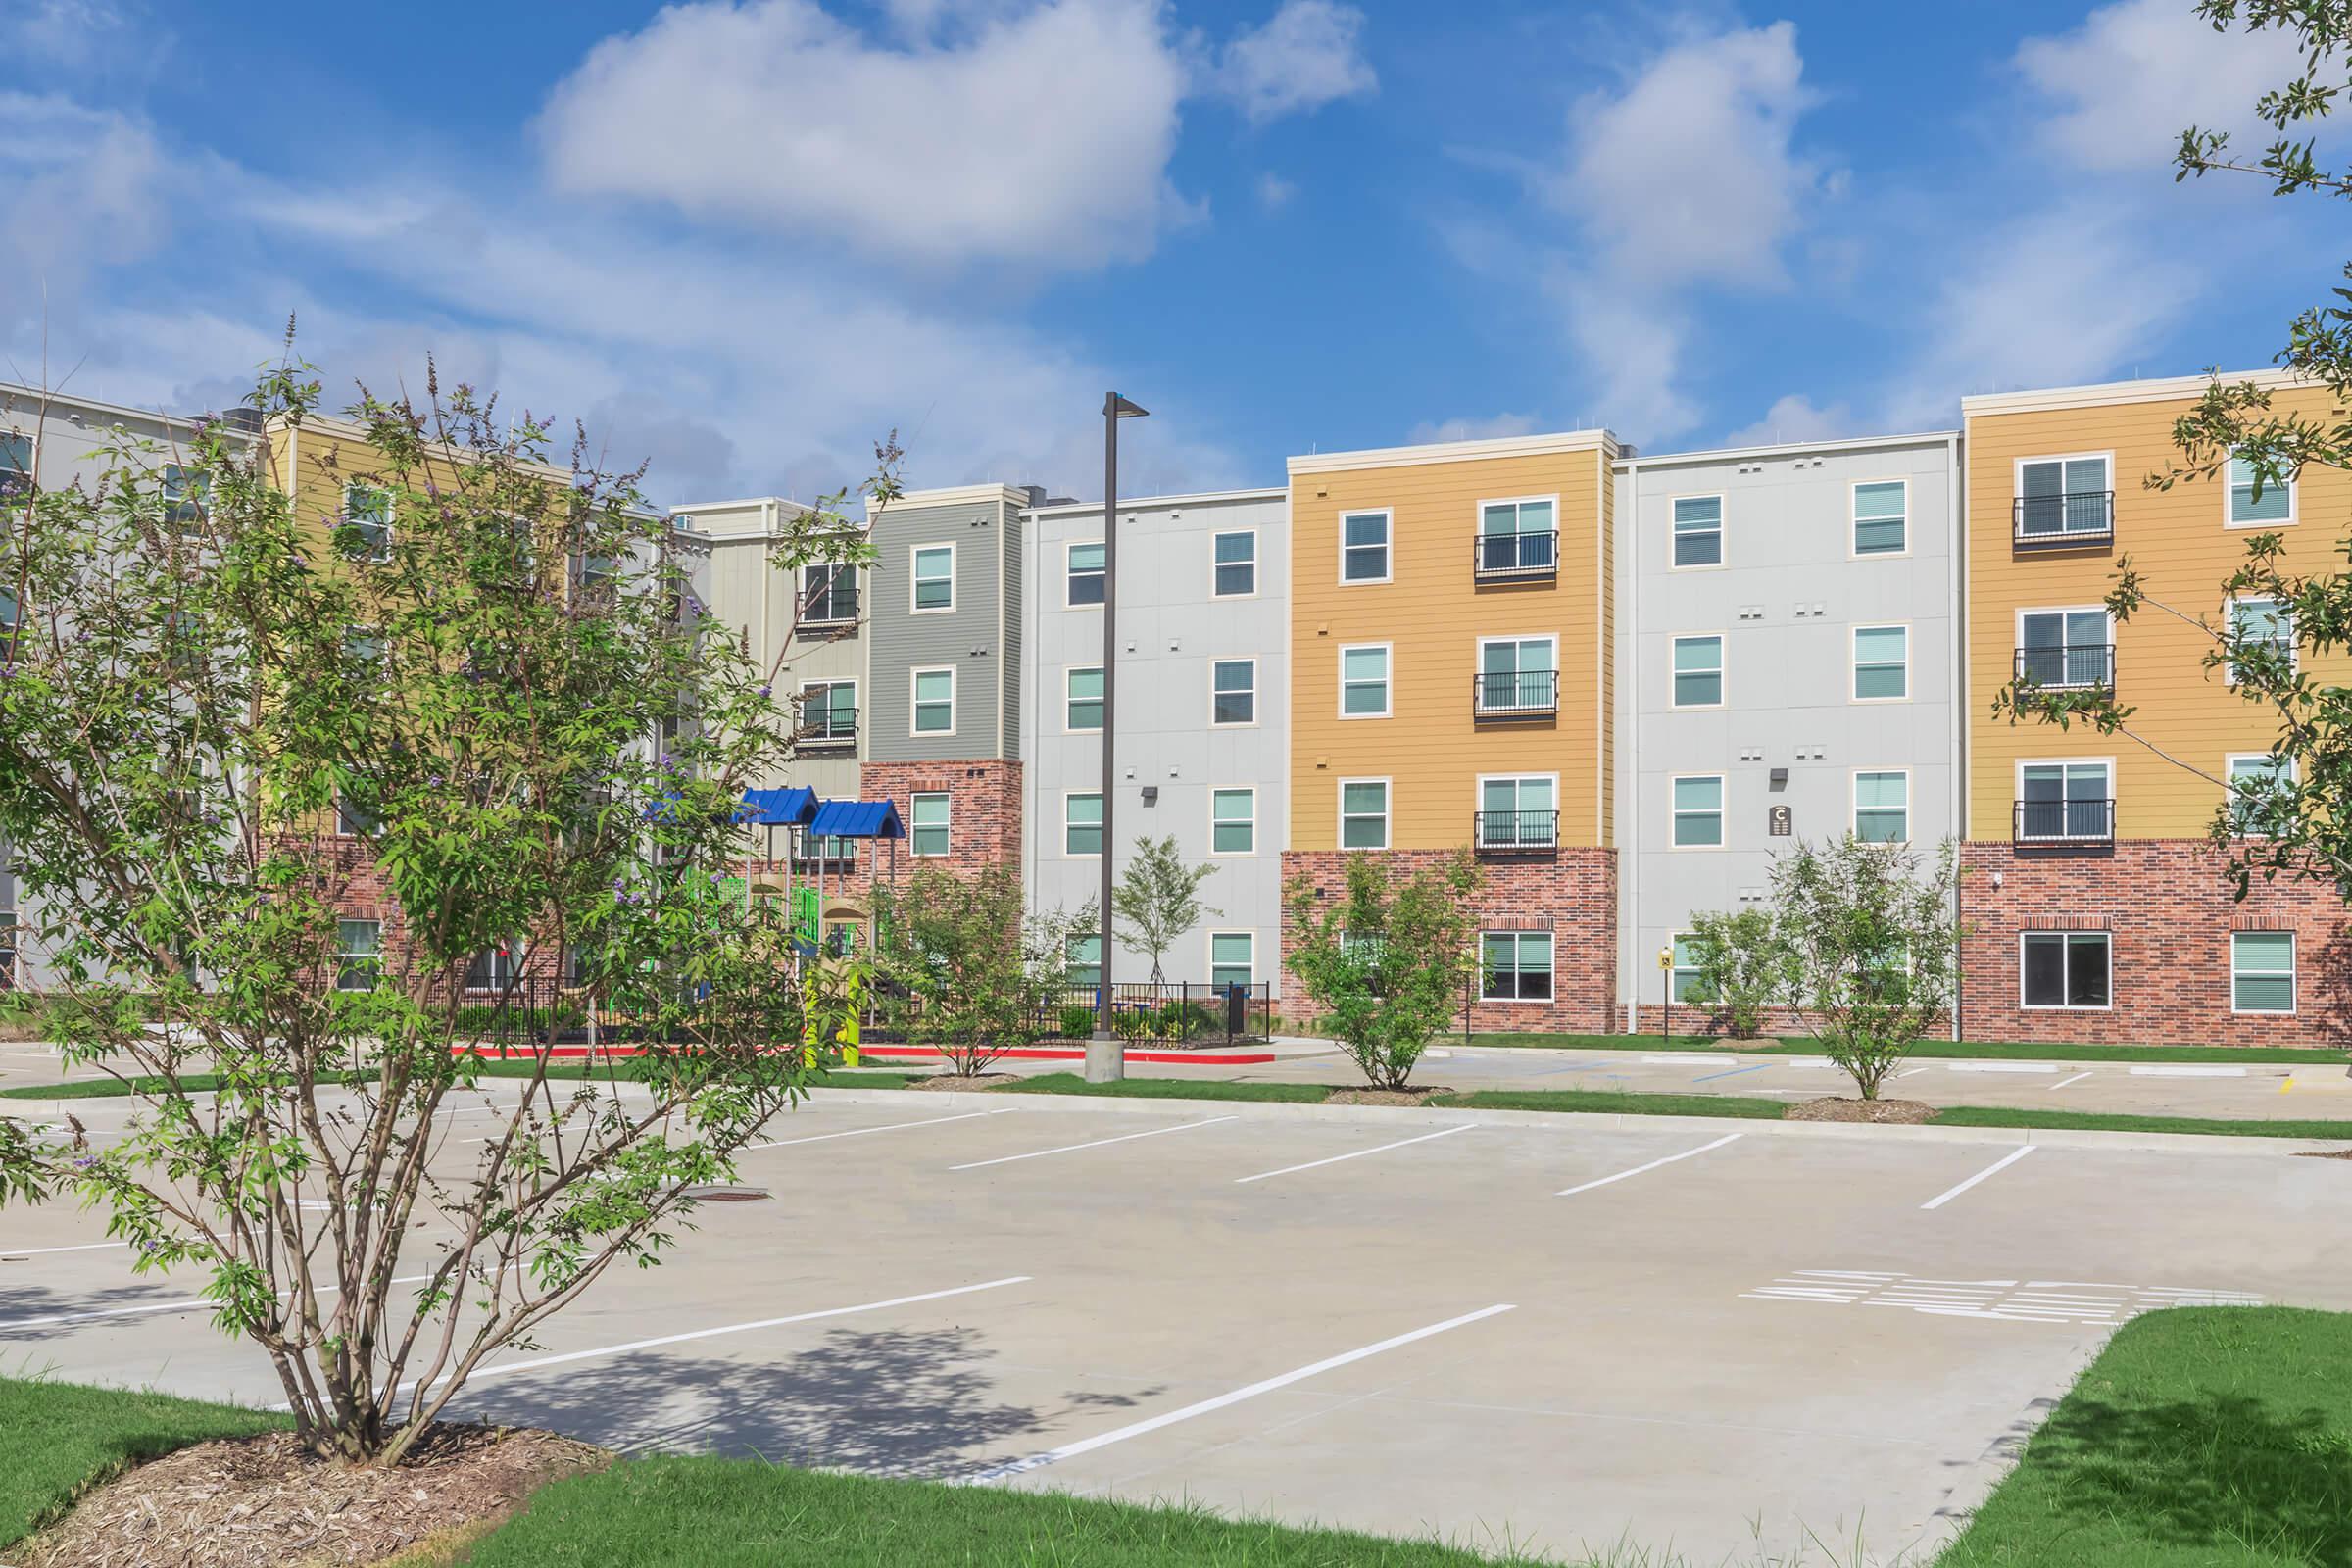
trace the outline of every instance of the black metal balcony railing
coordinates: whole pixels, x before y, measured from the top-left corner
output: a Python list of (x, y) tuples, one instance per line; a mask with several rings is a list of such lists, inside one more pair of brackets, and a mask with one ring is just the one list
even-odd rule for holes
[(1474, 846), (1481, 855), (1499, 855), (1547, 853), (1558, 849), (1558, 810), (1484, 810), (1474, 813)]
[(2115, 685), (2115, 646), (2111, 644), (2071, 645), (2031, 645), (2015, 650), (2015, 670), (2019, 681), (2046, 689), (2113, 689)]
[(2068, 547), (2110, 543), (2114, 536), (2114, 494), (2113, 490), (2020, 497), (2014, 503), (2014, 543), (2019, 546)]
[(1555, 578), (1557, 570), (1557, 533), (1549, 531), (1480, 535), (1474, 543), (1475, 579), (1481, 581)]
[(806, 750), (846, 749), (855, 747), (858, 731), (858, 710), (826, 710), (809, 715), (808, 726), (800, 736), (800, 746)]
[(802, 619), (804, 625), (816, 626), (855, 622), (858, 617), (858, 588), (854, 582), (846, 579), (833, 582), (830, 586), (812, 585), (805, 598)]
[(1556, 670), (1485, 673), (1474, 676), (1474, 714), (1480, 718), (1514, 718), (1550, 716), (1557, 711), (1558, 676)]
[(2115, 837), (2115, 799), (2026, 800), (2015, 802), (2014, 842), (2018, 844), (2074, 847), (2112, 847)]

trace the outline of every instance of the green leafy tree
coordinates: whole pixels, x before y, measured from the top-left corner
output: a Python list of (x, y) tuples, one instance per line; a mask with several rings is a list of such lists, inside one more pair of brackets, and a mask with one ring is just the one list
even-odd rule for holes
[(1140, 837), (1125, 870), (1112, 892), (1112, 912), (1122, 924), (1122, 933), (1152, 959), (1151, 981), (1155, 985), (1163, 982), (1162, 960), (1167, 950), (1199, 924), (1203, 914), (1218, 915), (1222, 911), (1202, 905), (1200, 888), (1218, 868), (1213, 864), (1186, 865), (1173, 835), (1161, 838)]
[[(527, 1338), (617, 1262), (656, 1263), (690, 1218), (694, 1187), (730, 1177), (735, 1153), (799, 1094), (804, 1010), (784, 931), (722, 893), (742, 783), (789, 760), (793, 722), (748, 656), (695, 605), (679, 542), (626, 474), (552, 458), (548, 426), (429, 379), (424, 402), (363, 395), (330, 440), (307, 370), (286, 367), (260, 385), (261, 431), (210, 422), (183, 451), (118, 442), (95, 485), (44, 487), (37, 472), (0, 502), (0, 578), (22, 619), (0, 649), (0, 817), (37, 950), (65, 992), (56, 1034), (69, 1065), (107, 1071), (131, 1091), (124, 1136), (101, 1148), (36, 1120), (0, 1119), (0, 1198), (74, 1199), (102, 1211), (138, 1269), (200, 1272), (218, 1325), (267, 1352), (308, 1446), (341, 1461), (395, 1465), (489, 1354)], [(544, 1048), (508, 1041), (524, 1076), (487, 1077), (459, 1024), (461, 999), (485, 983), (519, 1016), (570, 985), (627, 1018), (644, 1054), (598, 1079), (561, 1082)], [(828, 506), (795, 521), (785, 551), (857, 560), (865, 532)], [(372, 866), (398, 905), (380, 932), (346, 922), (356, 876)], [(286, 475), (333, 457), (325, 488), (364, 498), (325, 516)], [(449, 1141), (445, 1111), (481, 1107), (478, 1146)]]
[(1745, 1040), (1761, 1036), (1770, 1008), (1790, 989), (1789, 953), (1770, 912), (1752, 907), (1733, 913), (1710, 911), (1692, 915), (1690, 937), (1697, 968), (1687, 1001), (1715, 1009), (1719, 1021), (1734, 1038)]
[(1776, 932), (1786, 955), (1789, 1001), (1825, 1053), (1852, 1077), (1863, 1100), (1876, 1100), (1886, 1079), (1917, 1040), (1948, 1013), (1958, 983), (1957, 856), (1955, 846), (1947, 840), (1931, 862), (1905, 845), (1865, 842), (1850, 835), (1820, 847), (1805, 843), (1776, 860), (1771, 875)]
[(1474, 947), (1478, 926), (1474, 902), (1484, 878), (1467, 854), (1406, 874), (1376, 856), (1350, 856), (1346, 860), (1344, 889), (1339, 899), (1321, 900), (1311, 879), (1297, 876), (1287, 887), (1288, 920), (1295, 935), (1286, 967), (1321, 1012), (1320, 1027), (1337, 1039), (1375, 1089), (1403, 1090), (1430, 1040), (1448, 1025), (1482, 964)]
[(1036, 1043), (1055, 1021), (1068, 987), (1069, 938), (1096, 929), (1092, 903), (1075, 913), (1027, 914), (1018, 868), (997, 863), (965, 875), (923, 864), (899, 884), (882, 884), (876, 890), (877, 963), (887, 995), (885, 1018), (911, 1042), (936, 1047), (959, 1076), (978, 1076), (1010, 1050)]

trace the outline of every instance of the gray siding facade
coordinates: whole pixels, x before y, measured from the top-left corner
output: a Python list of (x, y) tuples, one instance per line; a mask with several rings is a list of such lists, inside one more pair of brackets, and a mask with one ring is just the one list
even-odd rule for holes
[[(998, 485), (910, 493), (880, 510), (870, 522), (878, 558), (868, 579), (870, 644), (867, 758), (876, 762), (1010, 759), (1019, 755), (1019, 710), (1008, 673), (1019, 669), (1022, 627), (1018, 587), (1020, 509), (1031, 502), (1027, 492)], [(911, 684), (916, 670), (955, 670), (954, 729), (947, 733), (915, 734)], [(953, 549), (953, 601), (946, 609), (916, 609), (916, 552), (943, 546)]]

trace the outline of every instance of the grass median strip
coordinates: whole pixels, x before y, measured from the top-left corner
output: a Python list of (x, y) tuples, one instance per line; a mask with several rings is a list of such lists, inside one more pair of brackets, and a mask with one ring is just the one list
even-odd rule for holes
[(285, 1416), (142, 1392), (106, 1389), (35, 1379), (0, 1378), (0, 1549), (57, 1518), (81, 1493), (136, 1464), (205, 1440), (250, 1436), (287, 1426)]
[[(1907, 1054), (1914, 1059), (1960, 1059), (2222, 1064), (2284, 1064), (2314, 1067), (2345, 1067), (2349, 1054), (2341, 1048), (2238, 1048), (1947, 1041), (1915, 1042)], [(1469, 1048), (1543, 1049), (1582, 1052), (1684, 1052), (1774, 1056), (1824, 1056), (1819, 1043), (1803, 1036), (1741, 1041), (1720, 1037), (1677, 1035), (1664, 1040), (1652, 1036), (1555, 1034), (1499, 1032), (1473, 1034)], [(1444, 1049), (1462, 1045), (1457, 1037), (1433, 1043)]]

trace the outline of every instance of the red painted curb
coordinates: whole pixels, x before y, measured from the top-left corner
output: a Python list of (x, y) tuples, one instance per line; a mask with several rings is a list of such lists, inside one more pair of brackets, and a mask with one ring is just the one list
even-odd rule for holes
[[(452, 1047), (456, 1054), (471, 1054), (484, 1059), (559, 1059), (599, 1057), (623, 1058), (642, 1054), (643, 1047), (617, 1046), (591, 1049), (583, 1045), (529, 1048)], [(1273, 1052), (1179, 1052), (1128, 1050), (1125, 1060), (1163, 1064), (1247, 1065), (1272, 1063), (1280, 1058)], [(937, 1058), (949, 1054), (939, 1047), (882, 1044), (859, 1047), (862, 1057)], [(1084, 1049), (1040, 1048), (1016, 1048), (991, 1054), (995, 1058), (1084, 1061)]]

